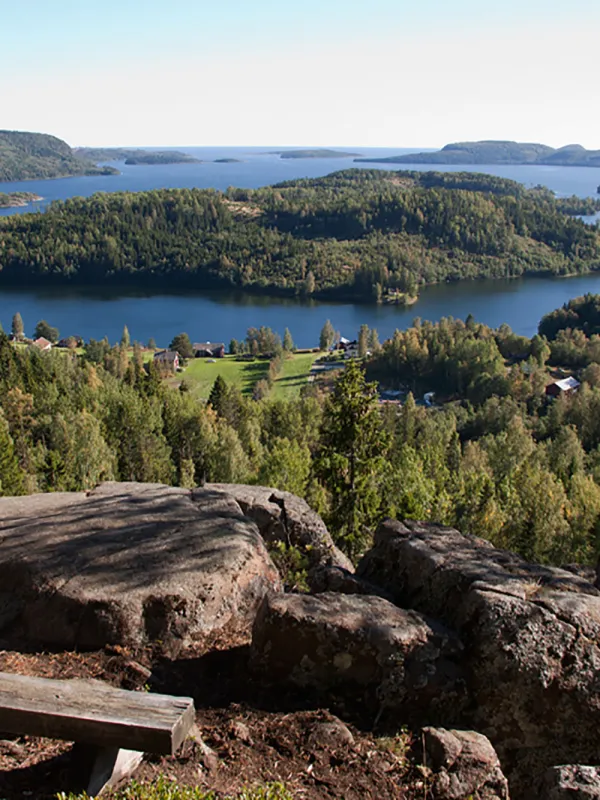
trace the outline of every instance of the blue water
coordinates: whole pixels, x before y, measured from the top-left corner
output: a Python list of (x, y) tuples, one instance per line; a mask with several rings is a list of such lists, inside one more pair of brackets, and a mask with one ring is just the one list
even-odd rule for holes
[(470, 312), (479, 320), (495, 327), (506, 321), (517, 333), (529, 336), (535, 334), (540, 317), (575, 296), (589, 292), (600, 293), (600, 273), (572, 278), (529, 278), (514, 280), (486, 280), (434, 285), (424, 289), (417, 304), (409, 308), (388, 305), (308, 302), (220, 292), (150, 293), (136, 291), (62, 287), (50, 289), (0, 289), (0, 323), (9, 331), (13, 314), (19, 310), (30, 335), (39, 319), (46, 319), (63, 334), (99, 338), (107, 335), (112, 343), (120, 339), (124, 323), (128, 326), (132, 339), (145, 343), (152, 336), (160, 346), (166, 346), (177, 332), (185, 331), (196, 341), (222, 341), (227, 344), (231, 338), (243, 339), (249, 327), (268, 326), (282, 334), (288, 326), (298, 347), (317, 347), (321, 328), (327, 318), (347, 338), (355, 337), (362, 322), (378, 329), (381, 340), (391, 336), (396, 328), (404, 329), (410, 326), (415, 316), (434, 321), (446, 315), (464, 319)]
[[(108, 162), (122, 173), (115, 176), (85, 176), (52, 180), (8, 182), (0, 183), (0, 192), (28, 191), (43, 197), (44, 201), (22, 208), (0, 210), (0, 215), (9, 215), (43, 208), (53, 200), (63, 200), (73, 196), (89, 196), (97, 192), (141, 191), (159, 188), (213, 188), (224, 190), (231, 186), (255, 188), (301, 177), (318, 177), (345, 168), (377, 168), (389, 170), (404, 169), (429, 170), (432, 165), (409, 165), (355, 164), (352, 158), (316, 159), (283, 159), (265, 152), (277, 148), (213, 148), (179, 147), (184, 151), (203, 161), (198, 164), (146, 165), (126, 165), (122, 162)], [(583, 197), (595, 195), (600, 182), (600, 168), (533, 166), (436, 166), (436, 170), (453, 172), (466, 170), (491, 174), (519, 181), (530, 187), (540, 184), (547, 186), (561, 196), (574, 194)], [(391, 149), (358, 147), (342, 149), (373, 157), (382, 157), (417, 151), (399, 148)], [(212, 163), (219, 158), (239, 158), (242, 163)]]
[[(390, 305), (308, 302), (217, 292), (154, 293), (102, 288), (0, 289), (0, 323), (9, 331), (12, 315), (19, 310), (29, 334), (42, 317), (61, 330), (61, 334), (118, 340), (126, 323), (133, 338), (145, 343), (151, 336), (161, 345), (167, 345), (175, 334), (186, 330), (194, 340), (228, 341), (232, 338), (243, 338), (249, 326), (268, 325), (281, 333), (289, 326), (297, 346), (316, 346), (322, 325), (328, 318), (345, 337), (354, 337), (363, 322), (377, 328), (382, 339), (392, 334), (395, 328), (407, 328), (416, 316), (434, 321), (445, 315), (463, 319), (469, 314), (494, 327), (506, 321), (517, 333), (532, 336), (542, 315), (584, 292), (600, 292), (600, 274), (565, 279), (535, 278), (507, 281), (470, 281), (426, 287), (416, 305), (408, 309)], [(207, 148), (179, 147), (206, 163), (152, 166), (115, 164), (122, 172), (117, 176), (84, 177), (0, 184), (0, 191), (31, 191), (45, 199), (27, 209), (2, 210), (0, 214), (18, 213), (46, 206), (49, 202), (78, 195), (88, 196), (98, 191), (137, 191), (158, 188), (193, 187), (225, 189), (230, 185), (251, 188), (300, 177), (316, 177), (355, 165), (352, 159), (282, 159), (264, 152), (273, 148)], [(480, 166), (467, 168), (517, 180), (531, 187), (542, 183), (560, 195), (595, 196), (600, 182), (600, 168), (580, 168), (533, 166)], [(356, 148), (346, 149), (366, 155), (388, 156), (409, 150)], [(218, 158), (240, 158), (243, 163), (223, 164), (209, 163)], [(394, 170), (398, 165), (359, 165)], [(465, 167), (440, 167), (435, 168), (457, 172)], [(428, 169), (425, 165), (403, 165), (403, 168)]]

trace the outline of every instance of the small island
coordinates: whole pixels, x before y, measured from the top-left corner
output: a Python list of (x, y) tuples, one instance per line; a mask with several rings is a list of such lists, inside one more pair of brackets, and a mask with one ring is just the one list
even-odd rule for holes
[(25, 207), (31, 203), (43, 200), (43, 198), (36, 194), (27, 192), (4, 193), (0, 192), (0, 208), (10, 208)]
[(139, 154), (128, 157), (125, 161), (125, 165), (159, 165), (188, 163), (201, 163), (201, 161), (185, 153), (177, 151), (140, 151)]
[(299, 149), (297, 150), (282, 150), (269, 152), (268, 155), (278, 155), (283, 159), (300, 159), (323, 158), (341, 158), (356, 157), (362, 154), (328, 149)]
[(536, 165), (600, 167), (600, 150), (587, 150), (576, 143), (556, 149), (542, 144), (491, 140), (474, 142), (461, 142), (449, 144), (438, 151), (420, 152), (382, 158), (369, 157), (354, 159), (359, 163), (422, 164), (464, 165)]
[(213, 160), (213, 163), (242, 163), (244, 162), (240, 159), (234, 158), (221, 158)]

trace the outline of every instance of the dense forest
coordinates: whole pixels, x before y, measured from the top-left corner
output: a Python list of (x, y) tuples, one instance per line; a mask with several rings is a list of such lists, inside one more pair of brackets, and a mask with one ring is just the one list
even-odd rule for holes
[(298, 180), (256, 190), (232, 189), (223, 194), (212, 190), (159, 190), (129, 194), (102, 194), (53, 203), (45, 214), (21, 215), (0, 220), (0, 282), (28, 284), (32, 279), (94, 283), (107, 281), (136, 283), (154, 281), (176, 285), (241, 287), (246, 290), (383, 300), (387, 292), (398, 290), (416, 294), (419, 286), (430, 282), (482, 277), (511, 277), (526, 274), (574, 274), (600, 268), (600, 231), (571, 216), (583, 209), (579, 199), (557, 201), (547, 189), (526, 190), (516, 182), (486, 175), (346, 170), (323, 178)]
[(97, 167), (92, 161), (78, 158), (68, 144), (59, 138), (45, 134), (0, 130), (0, 181), (14, 181), (63, 177), (81, 175), (118, 174), (112, 167)]
[[(0, 494), (87, 489), (104, 479), (156, 481), (191, 487), (201, 481), (248, 482), (275, 486), (304, 496), (323, 515), (339, 543), (354, 556), (368, 544), (372, 530), (382, 515), (441, 521), (545, 563), (594, 562), (600, 549), (600, 335), (579, 329), (563, 329), (551, 342), (539, 334), (530, 339), (514, 334), (507, 325), (494, 331), (470, 318), (465, 321), (445, 319), (436, 324), (418, 321), (382, 345), (364, 327), (359, 334), (371, 343), (372, 353), (363, 365), (353, 362), (341, 372), (332, 390), (317, 383), (308, 384), (300, 398), (285, 400), (245, 396), (221, 378), (216, 381), (207, 404), (194, 398), (183, 383), (179, 390), (168, 388), (153, 365), (144, 368), (139, 347), (132, 356), (124, 347), (91, 342), (79, 356), (72, 351), (41, 352), (15, 345), (0, 333)], [(552, 399), (545, 394), (547, 384), (568, 373), (581, 380), (579, 391)], [(400, 387), (404, 393), (403, 403), (379, 403), (376, 381), (383, 387)], [(425, 391), (435, 391), (435, 405), (429, 408), (418, 400)]]

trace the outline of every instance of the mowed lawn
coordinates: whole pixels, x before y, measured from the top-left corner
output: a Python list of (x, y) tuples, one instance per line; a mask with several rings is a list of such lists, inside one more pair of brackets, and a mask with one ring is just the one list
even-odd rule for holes
[(283, 370), (274, 385), (270, 396), (276, 399), (280, 399), (298, 395), (302, 387), (307, 383), (311, 368), (314, 362), (322, 353), (304, 352), (299, 353), (294, 353), (291, 358), (285, 360)]
[[(251, 394), (256, 382), (267, 377), (270, 360), (257, 359), (252, 362), (236, 361), (234, 356), (226, 356), (213, 362), (202, 358), (188, 360), (188, 366), (177, 376), (185, 381), (195, 397), (207, 399), (216, 377), (221, 375), (227, 383), (238, 386), (244, 394)], [(274, 385), (270, 396), (279, 399), (296, 395), (307, 382), (312, 364), (319, 357), (319, 353), (303, 353), (294, 354), (284, 362), (284, 368)]]

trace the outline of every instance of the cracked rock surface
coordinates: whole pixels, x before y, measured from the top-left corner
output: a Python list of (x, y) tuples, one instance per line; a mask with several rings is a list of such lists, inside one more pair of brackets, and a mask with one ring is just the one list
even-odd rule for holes
[(236, 500), (244, 514), (255, 522), (266, 542), (282, 541), (306, 551), (311, 569), (320, 565), (340, 567), (350, 572), (354, 572), (354, 567), (350, 559), (336, 547), (321, 517), (302, 499), (291, 493), (261, 486), (234, 484), (207, 484), (207, 488), (224, 492)]
[(289, 683), (326, 695), (332, 691), (342, 694), (350, 700), (355, 696), (372, 703), (375, 715), (378, 710), (406, 722), (427, 719), (433, 722), (456, 717), (465, 701), (464, 677), (458, 664), (462, 649), (460, 642), (449, 630), (416, 612), (403, 610), (379, 597), (323, 593), (318, 595), (270, 594), (264, 598), (254, 623), (252, 643), (252, 665), (259, 674), (268, 675), (270, 681)]
[(439, 619), (458, 633), (465, 647), (464, 666), (470, 676), (469, 686), (474, 702), (470, 725), (488, 736), (498, 752), (515, 797), (531, 797), (532, 780), (557, 763), (595, 763), (598, 757), (597, 733), (600, 723), (600, 592), (587, 580), (565, 570), (529, 564), (514, 554), (496, 549), (489, 543), (434, 524), (386, 521), (379, 526), (373, 547), (358, 566), (357, 575), (383, 587), (402, 607), (415, 609)]
[(167, 651), (175, 652), (195, 639), (228, 626), (249, 631), (261, 599), (268, 590), (281, 590), (281, 581), (255, 525), (241, 513), (238, 503), (224, 493), (205, 489), (188, 490), (156, 484), (106, 483), (87, 493), (56, 493), (0, 499), (0, 634), (4, 640), (15, 636), (30, 643), (68, 648), (94, 649), (109, 644), (137, 646), (155, 642)]

